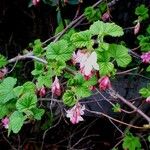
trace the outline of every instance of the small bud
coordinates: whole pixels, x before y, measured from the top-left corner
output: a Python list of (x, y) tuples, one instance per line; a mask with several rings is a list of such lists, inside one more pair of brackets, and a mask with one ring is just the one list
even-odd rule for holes
[(110, 88), (111, 86), (111, 84), (109, 78), (110, 77), (104, 76), (100, 78), (98, 82), (99, 84), (99, 89), (101, 90), (105, 90)]
[(138, 34), (140, 29), (140, 22), (138, 21), (134, 28), (134, 35)]
[(32, 0), (32, 4), (35, 6), (37, 6), (39, 4), (40, 0)]
[(2, 69), (0, 69), (0, 80), (4, 78), (3, 77), (7, 74), (8, 70), (6, 67)]
[(103, 21), (107, 21), (110, 17), (110, 16), (109, 12), (105, 12), (102, 16), (101, 18)]
[(4, 117), (6, 118), (2, 119), (2, 123), (4, 128), (8, 129), (9, 119), (8, 117)]
[(52, 93), (57, 96), (60, 96), (61, 94), (61, 90), (59, 80), (57, 77), (58, 76), (56, 76), (54, 81), (52, 85)]
[(39, 95), (40, 97), (44, 97), (46, 95), (46, 91), (44, 85), (39, 91)]
[(150, 103), (150, 95), (146, 100), (147, 103)]

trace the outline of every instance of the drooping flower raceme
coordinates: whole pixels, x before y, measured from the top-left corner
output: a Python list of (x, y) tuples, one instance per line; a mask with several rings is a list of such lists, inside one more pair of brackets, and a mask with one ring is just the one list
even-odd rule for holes
[(150, 52), (146, 52), (148, 53), (143, 53), (141, 56), (142, 62), (145, 63), (150, 63)]
[(99, 89), (101, 90), (105, 90), (110, 88), (111, 86), (111, 84), (108, 76), (104, 76), (100, 78), (98, 82), (99, 84)]
[(85, 105), (82, 106), (81, 104), (77, 103), (74, 107), (69, 110), (66, 111), (67, 115), (66, 113), (66, 117), (70, 118), (70, 121), (73, 123), (71, 124), (75, 124), (79, 123), (79, 122), (84, 120), (81, 115), (84, 115)]
[(4, 117), (6, 118), (2, 119), (2, 123), (4, 127), (4, 128), (8, 129), (9, 125), (8, 127), (9, 121), (8, 117)]
[(56, 77), (58, 76), (56, 76), (54, 81), (52, 85), (52, 93), (57, 96), (60, 96), (61, 94), (61, 89), (59, 81), (60, 80)]
[(78, 54), (74, 54), (73, 57), (73, 62), (75, 63), (79, 63), (80, 65), (80, 70), (81, 74), (85, 76), (85, 77), (89, 77), (90, 78), (93, 74), (94, 69), (97, 70), (99, 70), (99, 65), (97, 63), (97, 56), (96, 52), (92, 52), (91, 55), (89, 52), (85, 52), (87, 53), (81, 51), (80, 49), (77, 53)]

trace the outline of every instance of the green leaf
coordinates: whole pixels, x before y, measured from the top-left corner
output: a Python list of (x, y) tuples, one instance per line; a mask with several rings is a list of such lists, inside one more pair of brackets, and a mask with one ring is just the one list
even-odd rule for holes
[(102, 36), (109, 35), (115, 37), (124, 35), (123, 34), (123, 29), (119, 26), (114, 23), (105, 23), (101, 21), (97, 21), (95, 22), (90, 26), (90, 30), (93, 35), (97, 35)]
[(114, 65), (110, 62), (99, 62), (100, 72), (101, 77), (102, 76), (107, 75), (113, 71), (114, 67)]
[(0, 107), (0, 111), (1, 109), (0, 114), (0, 119), (1, 119), (5, 116), (9, 115), (10, 113), (16, 109), (15, 106), (15, 102), (10, 102), (12, 103), (5, 103), (5, 105), (1, 104)]
[(30, 73), (35, 76), (42, 74), (44, 71), (44, 64), (40, 63), (36, 61), (35, 63), (34, 61), (34, 67), (35, 69)]
[(65, 40), (61, 40), (57, 42), (53, 42), (48, 45), (46, 53), (47, 59), (58, 60), (66, 61), (70, 59), (72, 56), (73, 51), (73, 47), (68, 45), (68, 42)]
[(54, 72), (55, 75), (60, 76), (61, 74), (61, 72), (62, 74), (65, 67), (66, 67), (66, 63), (64, 61), (60, 60), (59, 61), (55, 61), (51, 63), (51, 64), (53, 68), (52, 68)]
[(141, 88), (139, 92), (142, 96), (142, 97), (146, 98), (150, 96), (150, 89), (148, 88), (142, 88), (142, 90)]
[(92, 47), (94, 43), (94, 42), (91, 38), (92, 36), (89, 30), (85, 30), (87, 31), (78, 32), (80, 33), (75, 33), (71, 36), (71, 40), (73, 44), (74, 44), (76, 48), (84, 48), (84, 47), (88, 48), (92, 48)]
[(16, 97), (14, 92), (13, 89), (13, 88), (17, 81), (17, 79), (10, 77), (8, 77), (4, 79), (0, 85), (0, 103), (4, 103), (3, 104)]
[(113, 112), (121, 112), (121, 107), (119, 103), (115, 104), (113, 104), (113, 109), (112, 107)]
[(8, 133), (9, 132), (10, 133), (12, 129), (13, 133), (18, 133), (23, 125), (23, 124), (25, 120), (25, 118), (21, 112), (15, 111), (16, 112), (12, 113), (9, 119), (10, 120), (9, 125)]
[(37, 80), (37, 87), (39, 88), (43, 88), (41, 87), (45, 86), (49, 88), (50, 88), (52, 83), (52, 79), (50, 75), (42, 75), (38, 77)]
[(110, 50), (109, 51), (111, 55), (116, 61), (118, 66), (122, 67), (126, 67), (131, 61), (131, 57), (128, 53), (128, 49), (125, 47), (121, 45), (111, 44), (109, 48)]
[(150, 50), (150, 36), (146, 36), (140, 35), (137, 37), (139, 41), (139, 43), (141, 50), (142, 51), (146, 52)]
[(148, 72), (150, 72), (150, 65), (149, 65), (146, 70)]
[(8, 62), (6, 58), (2, 55), (0, 53), (0, 68), (4, 67)]
[(23, 94), (24, 87), (22, 86), (18, 86), (13, 89), (13, 90), (16, 96), (17, 97), (21, 96), (22, 92)]
[(78, 86), (74, 89), (75, 93), (75, 94), (79, 99), (91, 96), (92, 93), (91, 92), (89, 88), (85, 86)]
[(34, 83), (29, 81), (23, 84), (24, 89), (23, 92), (26, 93), (30, 92), (31, 93), (35, 93), (36, 89), (36, 87)]
[(34, 118), (37, 120), (41, 120), (41, 118), (43, 115), (45, 111), (44, 109), (34, 108), (31, 109), (31, 110), (33, 113)]
[(143, 4), (139, 6), (135, 9), (135, 13), (138, 17), (139, 15), (141, 20), (146, 20), (149, 16), (148, 12), (148, 8)]
[(110, 56), (111, 56), (109, 52), (110, 51), (105, 51), (107, 50), (103, 51), (97, 51), (97, 58), (98, 56), (97, 61), (100, 62), (109, 62), (110, 60)]
[(85, 17), (91, 22), (93, 22), (99, 20), (101, 17), (101, 11), (98, 9), (94, 9), (93, 7), (89, 6), (88, 8), (87, 6), (84, 12)]
[(97, 84), (97, 78), (98, 77), (94, 76), (92, 77), (88, 80), (84, 81), (83, 86), (89, 87)]
[(132, 133), (127, 133), (124, 138), (123, 140), (123, 144), (122, 145), (123, 149), (134, 150), (141, 150), (141, 146), (140, 139), (139, 138), (132, 135)]
[(37, 98), (36, 95), (35, 95), (28, 93), (26, 94), (24, 94), (21, 98), (17, 100), (16, 106), (17, 110), (21, 112), (26, 112), (24, 111), (29, 110), (36, 107), (37, 102)]
[(75, 105), (77, 101), (75, 97), (75, 93), (73, 91), (69, 90), (67, 90), (64, 94), (62, 98), (63, 98), (63, 103), (68, 106), (70, 107), (74, 105), (74, 103)]
[(41, 39), (38, 39), (34, 41), (33, 50), (34, 55), (39, 55), (43, 52), (42, 43), (40, 40)]

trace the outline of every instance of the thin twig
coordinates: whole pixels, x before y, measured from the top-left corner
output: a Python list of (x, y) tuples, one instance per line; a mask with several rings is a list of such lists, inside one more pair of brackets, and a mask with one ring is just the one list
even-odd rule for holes
[(124, 103), (134, 110), (140, 115), (147, 120), (150, 125), (150, 117), (149, 117), (139, 109), (130, 102), (117, 93), (114, 89), (110, 88), (109, 91), (109, 92), (111, 96), (114, 95), (116, 99), (116, 96), (118, 98)]

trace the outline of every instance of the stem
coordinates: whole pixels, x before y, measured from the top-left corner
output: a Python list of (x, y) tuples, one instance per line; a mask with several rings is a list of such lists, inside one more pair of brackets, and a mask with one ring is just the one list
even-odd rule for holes
[(144, 118), (146, 119), (149, 124), (150, 124), (150, 117), (149, 117), (139, 109), (130, 102), (117, 93), (116, 91), (111, 88), (109, 91), (109, 92), (111, 96), (113, 95), (118, 98), (124, 103), (134, 110)]

